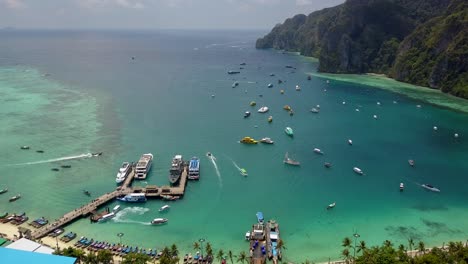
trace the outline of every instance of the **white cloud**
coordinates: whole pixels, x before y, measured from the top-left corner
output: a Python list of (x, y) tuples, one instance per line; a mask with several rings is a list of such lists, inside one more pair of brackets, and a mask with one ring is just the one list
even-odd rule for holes
[(308, 5), (312, 4), (312, 1), (310, 0), (296, 0), (296, 5), (300, 6), (307, 5)]
[(13, 9), (17, 9), (26, 7), (26, 4), (21, 0), (0, 0), (7, 8)]
[(92, 9), (106, 7), (113, 6), (117, 6), (125, 8), (141, 9), (145, 7), (145, 6), (141, 0), (77, 0), (78, 5), (82, 7)]

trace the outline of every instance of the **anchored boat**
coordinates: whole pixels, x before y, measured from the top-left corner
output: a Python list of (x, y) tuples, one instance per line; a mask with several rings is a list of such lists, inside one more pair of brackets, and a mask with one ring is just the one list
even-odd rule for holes
[(125, 181), (126, 177), (127, 177), (131, 170), (131, 164), (128, 162), (123, 162), (117, 174), (116, 179), (116, 183), (119, 184)]
[(21, 196), (22, 195), (18, 194), (14, 196), (9, 199), (9, 202), (12, 202), (17, 200), (21, 198)]
[(359, 168), (358, 167), (354, 167), (353, 170), (354, 172), (360, 175), (363, 175), (363, 171)]
[(285, 130), (285, 132), (287, 135), (292, 137), (294, 133), (293, 134), (293, 129), (289, 127), (286, 127)]
[(271, 138), (267, 137), (263, 138), (259, 141), (262, 143), (269, 144), (273, 144), (274, 142)]
[(440, 192), (440, 189), (437, 188), (429, 184), (422, 184), (421, 186), (426, 189), (434, 192)]
[(296, 161), (288, 157), (288, 152), (286, 152), (285, 157), (283, 161), (286, 165), (287, 164), (295, 166), (300, 166), (300, 162), (298, 161)]
[(241, 139), (240, 142), (240, 143), (249, 144), (256, 144), (259, 142), (254, 139), (250, 137), (245, 137)]

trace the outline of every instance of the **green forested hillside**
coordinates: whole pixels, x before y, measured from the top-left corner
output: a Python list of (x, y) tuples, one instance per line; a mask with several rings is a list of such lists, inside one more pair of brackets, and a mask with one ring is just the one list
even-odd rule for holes
[(464, 0), (348, 0), (344, 4), (314, 12), (307, 16), (297, 15), (274, 27), (272, 31), (264, 37), (257, 40), (256, 47), (282, 49), (290, 51), (298, 51), (305, 55), (319, 58), (319, 71), (334, 73), (363, 73), (367, 72), (384, 73), (398, 80), (440, 89), (468, 99), (468, 89), (466, 80), (467, 56), (467, 5)]

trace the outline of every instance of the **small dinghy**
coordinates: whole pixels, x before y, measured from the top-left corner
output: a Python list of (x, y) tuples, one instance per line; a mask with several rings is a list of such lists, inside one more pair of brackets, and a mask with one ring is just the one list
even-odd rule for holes
[(364, 174), (362, 170), (359, 168), (358, 167), (354, 167), (353, 170), (354, 172), (360, 175), (363, 175)]
[(336, 202), (334, 202), (332, 203), (327, 206), (327, 210), (330, 209), (334, 208), (336, 206)]
[(404, 190), (404, 183), (400, 183), (400, 188), (399, 186), (401, 192), (402, 191)]

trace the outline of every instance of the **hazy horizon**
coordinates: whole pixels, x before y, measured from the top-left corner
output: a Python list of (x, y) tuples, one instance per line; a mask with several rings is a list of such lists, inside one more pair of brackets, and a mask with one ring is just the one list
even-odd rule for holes
[(298, 14), (308, 14), (314, 11), (341, 4), (344, 0), (220, 0), (79, 0), (43, 0), (39, 1), (31, 0), (0, 0), (0, 28), (31, 29), (66, 29), (87, 30), (91, 29), (102, 30), (160, 30), (188, 30), (192, 29), (203, 30), (214, 30), (218, 29), (227, 30), (267, 30), (288, 18)]

